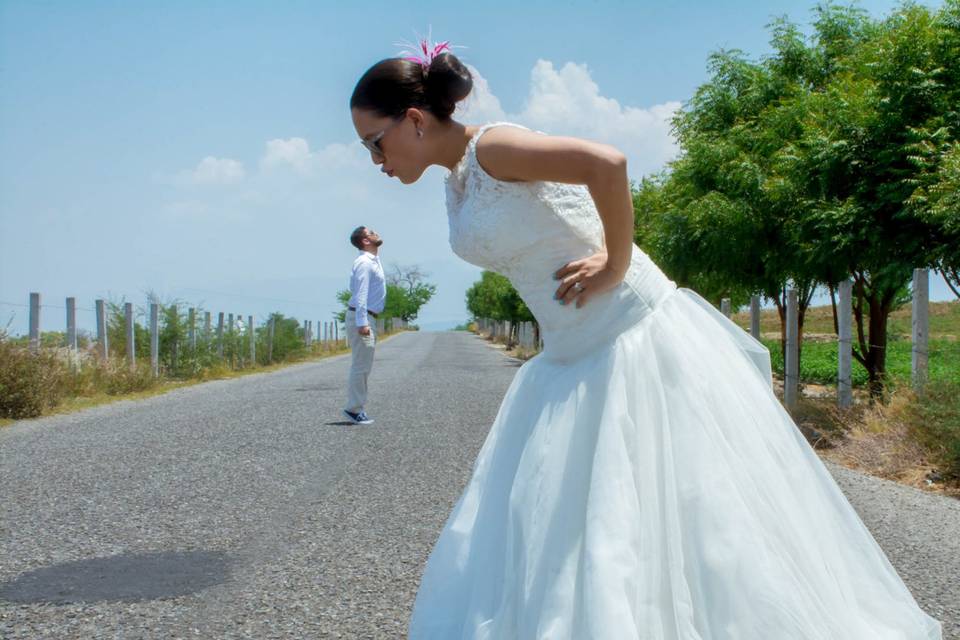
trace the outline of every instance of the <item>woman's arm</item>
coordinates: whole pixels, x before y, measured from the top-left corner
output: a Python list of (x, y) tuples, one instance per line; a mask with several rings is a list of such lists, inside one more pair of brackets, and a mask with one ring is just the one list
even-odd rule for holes
[[(507, 181), (547, 181), (586, 185), (591, 194), (604, 228), (604, 249), (593, 256), (566, 264), (555, 273), (561, 281), (556, 295), (562, 304), (576, 301), (578, 309), (593, 295), (613, 287), (622, 280), (630, 264), (634, 230), (634, 214), (624, 155), (611, 146), (576, 138), (548, 136), (514, 127), (494, 127), (485, 132), (477, 142), (477, 159), (483, 169), (494, 178)], [(578, 280), (585, 287), (579, 294), (572, 284)]]

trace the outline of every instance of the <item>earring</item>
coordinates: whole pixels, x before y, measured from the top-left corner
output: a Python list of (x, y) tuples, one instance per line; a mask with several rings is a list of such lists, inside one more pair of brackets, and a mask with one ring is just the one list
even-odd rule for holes
[(423, 132), (421, 129), (417, 129), (417, 135), (422, 138), (423, 134)]

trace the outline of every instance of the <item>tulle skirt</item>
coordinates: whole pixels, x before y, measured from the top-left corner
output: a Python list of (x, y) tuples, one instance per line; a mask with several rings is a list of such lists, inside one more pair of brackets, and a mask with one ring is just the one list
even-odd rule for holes
[(473, 468), (472, 477), (447, 520), (425, 568), (409, 627), (410, 640), (941, 640), (940, 624), (923, 612), (843, 494), (770, 389), (768, 356), (756, 342), (689, 289), (677, 289), (640, 321), (575, 361), (555, 361), (541, 354), (524, 363), (513, 380)]

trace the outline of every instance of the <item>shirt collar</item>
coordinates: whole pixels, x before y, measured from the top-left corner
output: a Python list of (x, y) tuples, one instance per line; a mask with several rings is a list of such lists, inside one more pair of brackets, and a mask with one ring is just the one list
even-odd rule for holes
[(373, 260), (378, 261), (379, 261), (379, 256), (367, 251), (363, 251), (362, 254)]

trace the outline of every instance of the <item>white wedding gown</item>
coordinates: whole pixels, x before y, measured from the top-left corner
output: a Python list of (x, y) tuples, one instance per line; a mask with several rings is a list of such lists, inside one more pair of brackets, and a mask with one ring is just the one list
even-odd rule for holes
[(690, 290), (676, 287), (637, 246), (624, 282), (578, 309), (555, 302), (552, 273), (568, 261), (589, 255), (602, 246), (602, 226), (585, 187), (551, 183), (506, 183), (491, 178), (477, 163), (474, 146), (489, 124), (478, 131), (446, 183), (451, 248), (465, 260), (508, 277), (541, 324), (545, 350), (518, 369), (477, 459), (469, 482), (452, 511), (429, 558), (408, 627), (413, 640), (941, 640), (941, 624), (924, 613), (772, 391), (768, 350)]

